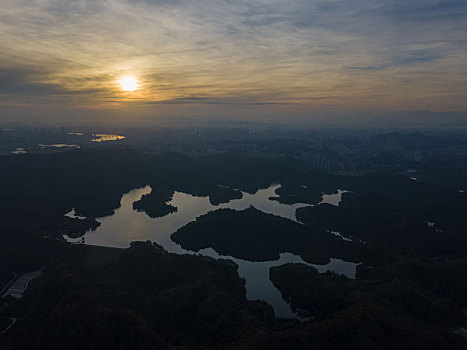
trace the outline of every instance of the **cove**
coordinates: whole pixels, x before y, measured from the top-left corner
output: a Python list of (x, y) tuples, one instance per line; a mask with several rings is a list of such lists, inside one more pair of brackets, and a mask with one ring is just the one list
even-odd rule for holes
[[(102, 225), (94, 231), (84, 234), (85, 244), (113, 247), (128, 248), (131, 241), (153, 241), (160, 245), (169, 252), (179, 254), (196, 254), (184, 249), (170, 239), (170, 235), (178, 229), (202, 215), (220, 208), (226, 208), (242, 210), (247, 208), (251, 205), (264, 212), (284, 217), (296, 221), (295, 210), (300, 207), (309, 206), (309, 204), (299, 203), (292, 205), (282, 204), (269, 198), (276, 197), (275, 190), (281, 186), (273, 183), (269, 188), (259, 190), (253, 194), (243, 192), (242, 198), (233, 200), (219, 205), (212, 205), (207, 197), (199, 197), (180, 192), (175, 192), (169, 204), (177, 207), (178, 211), (159, 218), (151, 218), (143, 212), (136, 212), (131, 204), (152, 191), (150, 186), (133, 190), (123, 195), (120, 206), (113, 215), (97, 219)], [(314, 267), (321, 272), (329, 270), (345, 275), (350, 278), (355, 278), (357, 264), (333, 258), (328, 265), (316, 265), (307, 263), (299, 256), (289, 253), (282, 253), (279, 260), (262, 262), (253, 262), (232, 257), (219, 255), (214, 249), (209, 248), (201, 250), (197, 254), (213, 257), (232, 260), (239, 266), (238, 273), (246, 281), (247, 299), (252, 300), (264, 300), (273, 306), (275, 312), (278, 317), (298, 318), (269, 279), (269, 268), (288, 263), (302, 263)], [(323, 202), (338, 206), (343, 192), (339, 190), (336, 194), (328, 195), (323, 195)], [(68, 241), (80, 241), (71, 239), (65, 236)], [(72, 216), (73, 212), (66, 214)]]

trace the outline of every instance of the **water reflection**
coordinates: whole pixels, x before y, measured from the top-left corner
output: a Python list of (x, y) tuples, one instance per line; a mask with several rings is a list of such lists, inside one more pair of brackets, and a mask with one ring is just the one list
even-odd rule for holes
[[(276, 184), (266, 189), (259, 190), (254, 194), (243, 193), (243, 197), (229, 202), (215, 206), (210, 203), (208, 197), (198, 197), (176, 191), (170, 204), (178, 208), (177, 212), (172, 213), (160, 218), (151, 218), (144, 213), (133, 210), (132, 204), (144, 195), (151, 192), (150, 186), (130, 191), (122, 197), (120, 208), (116, 210), (115, 214), (107, 217), (99, 218), (101, 225), (96, 231), (85, 233), (85, 239), (86, 244), (126, 248), (130, 242), (138, 240), (143, 241), (150, 240), (159, 244), (171, 253), (184, 254), (182, 253), (195, 254), (186, 250), (171, 240), (170, 235), (183, 226), (210, 211), (222, 208), (228, 208), (242, 210), (251, 205), (262, 211), (287, 218), (295, 221), (295, 210), (308, 204), (297, 204), (289, 205), (270, 200), (269, 197), (276, 197), (275, 190), (281, 186)], [(356, 270), (356, 264), (332, 258), (330, 263), (326, 265), (314, 265), (307, 263), (299, 256), (289, 253), (280, 254), (280, 259), (275, 261), (259, 262), (252, 262), (235, 258), (230, 256), (221, 256), (212, 249), (202, 249), (199, 254), (217, 258), (231, 259), (237, 263), (239, 275), (246, 280), (247, 297), (251, 300), (264, 300), (272, 305), (278, 317), (297, 317), (269, 279), (269, 268), (287, 263), (303, 263), (315, 267), (322, 273), (329, 269), (354, 279)], [(336, 194), (323, 196), (323, 201), (339, 204), (341, 195), (344, 191), (340, 191)], [(74, 211), (66, 215), (74, 217)]]
[(65, 216), (75, 219), (77, 218), (78, 219), (86, 219), (86, 217), (84, 217), (77, 215), (74, 209), (72, 209), (72, 210), (66, 213), (65, 212)]
[(27, 153), (25, 149), (23, 148), (16, 148), (15, 151), (10, 152), (13, 154), (23, 154)]
[(114, 141), (118, 140), (125, 139), (125, 136), (108, 134), (92, 134), (93, 137), (92, 142), (99, 142)]
[(46, 148), (80, 148), (80, 146), (75, 144), (49, 144), (51, 145), (43, 144), (38, 144), (39, 147), (43, 149)]
[(338, 188), (337, 193), (328, 195), (323, 193), (323, 197), (321, 202), (317, 205), (321, 204), (325, 204), (323, 203), (329, 204), (335, 206), (339, 206), (342, 199), (342, 194), (350, 192), (343, 190), (339, 189)]

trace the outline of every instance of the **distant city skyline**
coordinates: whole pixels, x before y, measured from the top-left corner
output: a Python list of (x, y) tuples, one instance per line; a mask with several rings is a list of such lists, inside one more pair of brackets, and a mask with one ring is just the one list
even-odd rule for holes
[(467, 2), (455, 0), (357, 0), (351, 1), (259, 0), (255, 1), (115, 0), (98, 1), (16, 0), (2, 3), (0, 19), (0, 121), (84, 123), (94, 121), (113, 124), (120, 123), (167, 123), (172, 120), (265, 121), (288, 123), (370, 124), (379, 120), (419, 124), (467, 126)]

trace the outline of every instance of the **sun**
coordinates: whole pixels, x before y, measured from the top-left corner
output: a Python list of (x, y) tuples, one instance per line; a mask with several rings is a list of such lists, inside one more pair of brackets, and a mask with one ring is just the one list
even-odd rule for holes
[(138, 89), (138, 82), (135, 78), (131, 76), (129, 76), (122, 78), (119, 82), (119, 83), (121, 87), (124, 91), (133, 91)]

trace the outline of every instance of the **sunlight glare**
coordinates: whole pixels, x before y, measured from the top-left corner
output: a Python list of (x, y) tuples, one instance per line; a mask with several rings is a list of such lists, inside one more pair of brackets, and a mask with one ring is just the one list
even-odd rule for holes
[(137, 89), (138, 88), (138, 84), (137, 80), (134, 77), (128, 76), (123, 78), (119, 81), (121, 88), (125, 91), (133, 91)]

